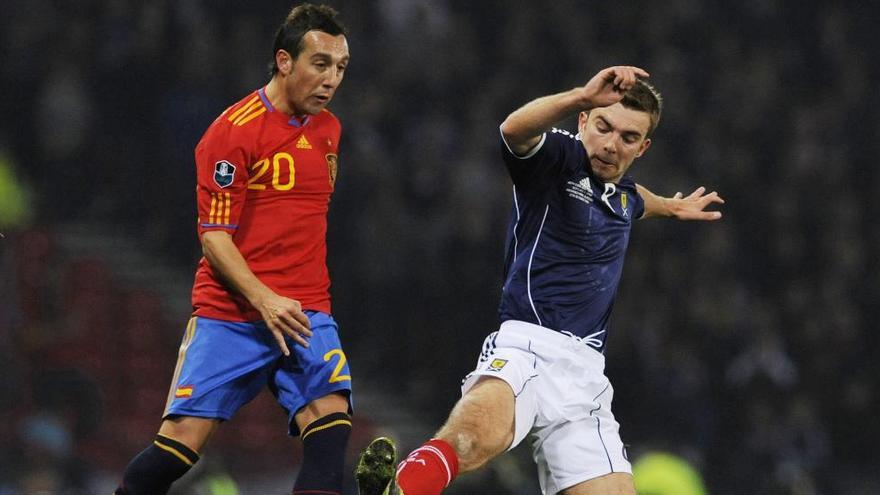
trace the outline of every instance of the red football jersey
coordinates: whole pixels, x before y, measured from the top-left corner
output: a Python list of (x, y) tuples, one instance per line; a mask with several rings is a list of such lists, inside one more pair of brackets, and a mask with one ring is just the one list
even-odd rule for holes
[[(273, 108), (262, 88), (227, 109), (212, 123), (196, 147), (198, 222), (199, 235), (210, 230), (228, 231), (249, 267), (260, 280), (278, 294), (301, 301), (303, 308), (330, 313), (329, 278), (326, 262), (327, 212), (336, 177), (337, 153), (341, 127), (336, 117), (327, 110), (303, 119), (289, 116)], [(263, 319), (246, 299), (221, 280), (203, 256), (196, 272), (192, 298), (195, 315), (232, 321), (253, 321)]]

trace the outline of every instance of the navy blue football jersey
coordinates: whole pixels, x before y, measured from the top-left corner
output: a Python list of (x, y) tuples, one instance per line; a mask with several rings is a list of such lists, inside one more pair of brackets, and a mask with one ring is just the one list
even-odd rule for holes
[(617, 184), (603, 182), (593, 176), (585, 149), (578, 136), (555, 128), (543, 136), (541, 142), (524, 157), (515, 156), (501, 137), (501, 151), (514, 185), (513, 211), (507, 234), (504, 282), (499, 312), (501, 321), (520, 320), (579, 337), (600, 352), (604, 352), (609, 321), (621, 275), (632, 222), (644, 214), (644, 202), (637, 192), (634, 180), (625, 174)]

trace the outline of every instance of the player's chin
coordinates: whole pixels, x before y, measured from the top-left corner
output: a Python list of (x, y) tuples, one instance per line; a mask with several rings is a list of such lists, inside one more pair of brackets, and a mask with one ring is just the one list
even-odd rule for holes
[(326, 108), (329, 103), (331, 99), (329, 98), (325, 98), (313, 97), (307, 104), (305, 109), (309, 114), (314, 115), (318, 114)]
[(327, 104), (316, 104), (314, 105), (309, 105), (304, 108), (305, 112), (310, 115), (316, 115), (325, 109), (326, 105)]
[(614, 180), (617, 176), (617, 172), (616, 168), (609, 166), (600, 166), (592, 165), (592, 169), (594, 176), (598, 178), (604, 182), (610, 182)]

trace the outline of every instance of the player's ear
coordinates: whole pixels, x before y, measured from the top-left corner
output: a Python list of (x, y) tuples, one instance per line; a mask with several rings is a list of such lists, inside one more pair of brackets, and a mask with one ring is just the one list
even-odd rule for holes
[(289, 52), (285, 50), (281, 49), (276, 52), (275, 57), (276, 64), (280, 73), (286, 76), (292, 72), (293, 60)]
[(586, 126), (589, 116), (589, 111), (581, 111), (578, 116), (578, 133), (584, 134), (586, 130)]
[(639, 150), (636, 155), (637, 158), (642, 156), (647, 150), (650, 146), (652, 142), (650, 138), (646, 138), (642, 143)]

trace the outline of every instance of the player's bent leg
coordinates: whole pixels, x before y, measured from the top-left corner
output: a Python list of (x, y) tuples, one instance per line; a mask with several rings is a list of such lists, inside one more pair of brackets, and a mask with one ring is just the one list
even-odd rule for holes
[(510, 447), (514, 437), (514, 422), (515, 398), (509, 384), (501, 379), (490, 377), (481, 377), (477, 383), (462, 397), (454, 407), (446, 423), (435, 436), (451, 445), (457, 454), (460, 472), (466, 472), (475, 470)]
[(220, 420), (213, 418), (207, 418), (188, 416), (169, 416), (163, 420), (158, 433), (161, 436), (173, 439), (185, 445), (196, 452), (200, 452), (219, 426)]
[(300, 432), (303, 432), (307, 426), (322, 417), (335, 413), (348, 413), (350, 406), (347, 396), (341, 392), (336, 392), (324, 396), (312, 401), (300, 409), (294, 416), (294, 420)]
[(511, 445), (514, 437), (514, 418), (515, 402), (513, 392), (507, 382), (494, 377), (482, 377), (455, 405), (445, 425), (441, 428), (433, 439), (411, 453), (398, 467), (396, 483), (404, 495), (438, 495), (453, 481), (459, 471), (464, 472), (476, 469), (503, 452)]
[(340, 393), (332, 393), (311, 402), (298, 411), (294, 416), (303, 444), (303, 462), (293, 490), (294, 495), (302, 493), (342, 494), (345, 451), (352, 426), (347, 396)]
[(166, 494), (174, 481), (183, 476), (199, 459), (199, 452), (219, 425), (219, 420), (193, 417), (176, 417), (165, 419), (153, 443), (133, 458), (126, 468), (121, 485), (115, 492), (116, 495), (159, 495)]
[(628, 473), (611, 473), (603, 476), (582, 482), (574, 486), (563, 490), (561, 495), (636, 495), (632, 475)]

